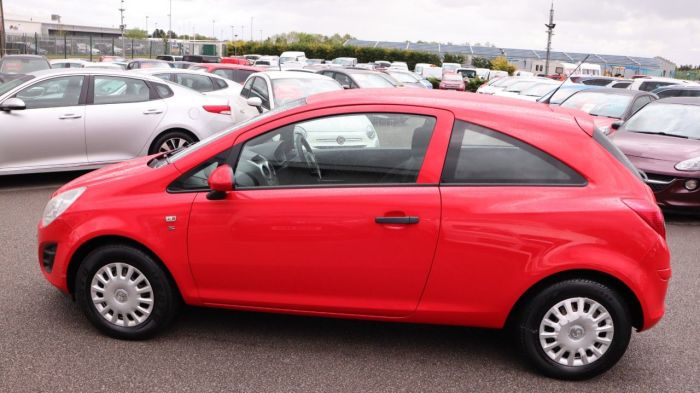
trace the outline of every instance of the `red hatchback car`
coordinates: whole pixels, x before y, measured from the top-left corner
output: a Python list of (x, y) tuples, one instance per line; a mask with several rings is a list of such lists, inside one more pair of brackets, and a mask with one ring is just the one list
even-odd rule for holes
[[(578, 118), (545, 106), (492, 97), (414, 89), (388, 89), (369, 95), (360, 90), (322, 94), (288, 104), (183, 150), (133, 160), (89, 173), (58, 189), (45, 209), (39, 228), (38, 254), (43, 275), (57, 288), (73, 295), (88, 319), (103, 332), (117, 338), (138, 339), (152, 335), (171, 322), (181, 302), (189, 305), (321, 316), (497, 328), (513, 327), (527, 356), (544, 374), (558, 378), (579, 379), (594, 376), (613, 366), (625, 352), (633, 327), (642, 331), (656, 324), (664, 313), (664, 300), (671, 273), (663, 218), (651, 192), (634, 169), (584, 113)], [(345, 142), (378, 138), (378, 143), (345, 148)]]

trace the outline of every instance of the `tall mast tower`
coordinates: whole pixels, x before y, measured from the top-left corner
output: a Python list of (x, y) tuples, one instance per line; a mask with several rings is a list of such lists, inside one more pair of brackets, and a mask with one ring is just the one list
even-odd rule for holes
[(549, 23), (544, 25), (548, 28), (547, 32), (548, 36), (546, 52), (545, 74), (547, 75), (550, 74), (549, 70), (550, 56), (552, 40), (552, 36), (554, 35), (554, 28), (557, 26), (554, 22), (554, 15), (553, 2), (551, 3)]

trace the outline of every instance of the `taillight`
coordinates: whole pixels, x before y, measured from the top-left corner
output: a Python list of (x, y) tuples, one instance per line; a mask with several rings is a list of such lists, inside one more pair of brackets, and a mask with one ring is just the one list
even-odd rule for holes
[(202, 108), (208, 112), (213, 113), (226, 115), (230, 115), (231, 113), (231, 107), (227, 105), (206, 105)]
[(664, 218), (662, 212), (656, 204), (642, 199), (622, 199), (622, 202), (635, 212), (653, 229), (665, 239), (666, 237), (666, 228)]

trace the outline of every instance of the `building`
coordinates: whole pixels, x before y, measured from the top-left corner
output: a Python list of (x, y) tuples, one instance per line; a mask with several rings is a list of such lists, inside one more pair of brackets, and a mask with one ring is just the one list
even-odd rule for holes
[[(567, 63), (577, 63), (583, 61), (589, 54), (569, 52), (562, 52), (554, 51), (550, 52), (550, 68), (546, 73), (544, 67), (546, 54), (545, 50), (503, 48), (463, 45), (450, 45), (425, 43), (349, 40), (344, 44), (348, 46), (369, 47), (391, 49), (409, 50), (434, 53), (442, 57), (446, 54), (464, 55), (466, 64), (470, 64), (473, 58), (480, 57), (491, 59), (501, 56), (505, 57), (520, 70), (528, 71), (537, 74), (552, 74), (558, 68)], [(602, 75), (630, 77), (634, 75), (665, 76), (670, 77), (675, 75), (676, 64), (659, 57), (650, 58), (620, 55), (591, 54), (585, 62), (600, 65)]]
[(103, 27), (75, 25), (52, 22), (44, 22), (32, 20), (16, 19), (5, 19), (5, 30), (7, 35), (26, 36), (55, 37), (63, 36), (78, 37), (96, 37), (105, 38), (120, 37), (121, 33), (120, 29)]

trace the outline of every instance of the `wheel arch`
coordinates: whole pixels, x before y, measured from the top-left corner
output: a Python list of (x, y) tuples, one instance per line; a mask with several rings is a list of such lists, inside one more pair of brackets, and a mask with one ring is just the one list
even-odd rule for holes
[(579, 269), (581, 270), (569, 270), (556, 273), (542, 279), (533, 285), (521, 295), (509, 312), (505, 325), (508, 329), (514, 327), (517, 322), (517, 317), (522, 309), (534, 296), (545, 288), (559, 282), (571, 279), (586, 279), (600, 283), (609, 287), (619, 293), (629, 308), (631, 315), (632, 325), (638, 330), (642, 328), (644, 323), (644, 319), (643, 310), (640, 301), (630, 287), (621, 280), (614, 276), (604, 272), (593, 270)]
[(148, 155), (152, 151), (156, 144), (159, 138), (168, 133), (175, 132), (182, 132), (187, 134), (191, 136), (195, 142), (198, 142), (200, 139), (195, 133), (188, 129), (180, 127), (171, 127), (160, 132), (155, 135), (148, 147), (146, 152)]
[(139, 250), (150, 256), (158, 265), (163, 271), (176, 289), (181, 300), (183, 298), (179, 287), (171, 272), (163, 262), (160, 257), (147, 247), (141, 243), (132, 239), (122, 236), (110, 235), (96, 237), (89, 240), (82, 244), (73, 254), (70, 259), (66, 275), (67, 287), (70, 294), (74, 297), (75, 291), (75, 282), (78, 269), (84, 259), (93, 251), (103, 246), (118, 245), (128, 246)]

